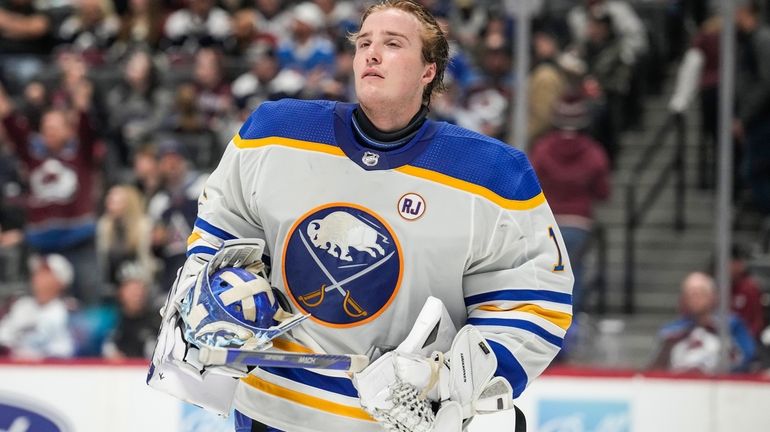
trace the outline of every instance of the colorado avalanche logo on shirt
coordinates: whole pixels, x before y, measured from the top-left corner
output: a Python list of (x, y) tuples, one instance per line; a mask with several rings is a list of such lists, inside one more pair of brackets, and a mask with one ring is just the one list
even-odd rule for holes
[(285, 244), (283, 266), (285, 284), (292, 301), (302, 311), (310, 314), (312, 319), (326, 326), (345, 327), (360, 325), (373, 319), (384, 311), (394, 298), (401, 283), (403, 258), (398, 241), (388, 224), (372, 211), (353, 204), (335, 203), (314, 209), (299, 219), (290, 230)]

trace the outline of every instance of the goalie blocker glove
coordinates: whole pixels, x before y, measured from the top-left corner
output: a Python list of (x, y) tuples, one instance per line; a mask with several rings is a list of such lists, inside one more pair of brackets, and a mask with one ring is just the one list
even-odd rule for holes
[[(354, 375), (354, 382), (359, 392), (362, 406), (389, 431), (444, 432), (461, 431), (464, 422), (480, 412), (493, 412), (513, 407), (512, 388), (506, 379), (493, 376), (497, 366), (497, 360), (491, 348), (477, 329), (469, 325), (464, 327), (455, 335), (447, 352), (447, 335), (454, 335), (454, 327), (449, 331), (440, 327), (441, 322), (447, 322), (451, 325), (448, 314), (439, 300), (431, 297), (418, 318), (415, 327), (405, 341), (394, 351), (385, 354), (362, 372)], [(433, 338), (434, 353), (427, 358), (423, 342)], [(434, 406), (439, 406), (434, 415)], [(437, 312), (442, 319), (436, 317)]]

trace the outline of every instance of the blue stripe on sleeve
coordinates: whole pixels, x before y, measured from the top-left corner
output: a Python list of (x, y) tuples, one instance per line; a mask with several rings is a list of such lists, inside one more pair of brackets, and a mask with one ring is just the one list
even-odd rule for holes
[(354, 398), (359, 397), (358, 393), (351, 380), (344, 378), (324, 376), (305, 369), (291, 368), (284, 368), (262, 367), (261, 369), (269, 373), (303, 384), (327, 391)]
[(513, 397), (516, 398), (523, 392), (526, 387), (528, 380), (527, 374), (522, 366), (509, 350), (501, 344), (492, 340), (486, 339), (491, 347), (497, 359), (498, 365), (495, 375), (505, 377), (509, 382), (513, 389)]
[(564, 293), (544, 290), (499, 290), (486, 293), (474, 295), (465, 298), (465, 302), (466, 306), (493, 301), (548, 301), (556, 303), (572, 305), (572, 295)]
[(211, 224), (199, 217), (196, 220), (194, 225), (198, 228), (223, 240), (229, 240), (236, 239), (237, 237)]
[(194, 254), (207, 254), (214, 255), (217, 251), (218, 250), (213, 248), (202, 246), (197, 246), (188, 250), (186, 254), (188, 257)]
[(466, 323), (473, 325), (500, 326), (517, 328), (529, 331), (539, 336), (554, 345), (560, 348), (562, 347), (563, 340), (562, 338), (551, 333), (539, 326), (529, 321), (518, 319), (485, 318), (484, 318), (469, 318)]

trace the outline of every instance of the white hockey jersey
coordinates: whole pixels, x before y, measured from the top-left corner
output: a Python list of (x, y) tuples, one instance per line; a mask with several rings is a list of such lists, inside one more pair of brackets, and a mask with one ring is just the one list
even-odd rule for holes
[[(285, 294), (295, 309), (312, 315), (303, 326), (321, 349), (329, 353), (370, 353), (374, 347), (393, 348), (405, 338), (428, 295), (443, 300), (456, 326), (475, 324), (489, 341), (500, 363), (497, 373), (511, 381), (516, 396), (543, 371), (557, 353), (571, 320), (572, 275), (560, 233), (530, 165), (522, 152), (495, 140), (446, 123), (426, 121), (412, 141), (397, 150), (380, 152), (361, 146), (355, 138), (350, 119), (355, 105), (320, 101), (282, 100), (263, 104), (254, 112), (228, 146), (218, 168), (211, 174), (199, 202), (198, 218), (189, 241), (188, 253), (208, 260), (224, 239), (259, 237), (266, 240), (272, 270), (269, 282)], [(254, 419), (285, 431), (378, 431), (382, 430), (359, 405), (356, 389), (345, 374), (299, 369), (261, 368), (239, 382), (233, 406)], [(297, 343), (276, 343), (282, 349), (310, 351)]]

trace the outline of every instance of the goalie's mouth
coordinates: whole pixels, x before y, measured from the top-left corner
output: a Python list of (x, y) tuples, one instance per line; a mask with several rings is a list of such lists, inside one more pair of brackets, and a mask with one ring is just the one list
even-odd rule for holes
[(377, 69), (373, 68), (366, 68), (361, 76), (363, 78), (369, 78), (367, 77), (384, 79), (384, 75), (380, 73)]

